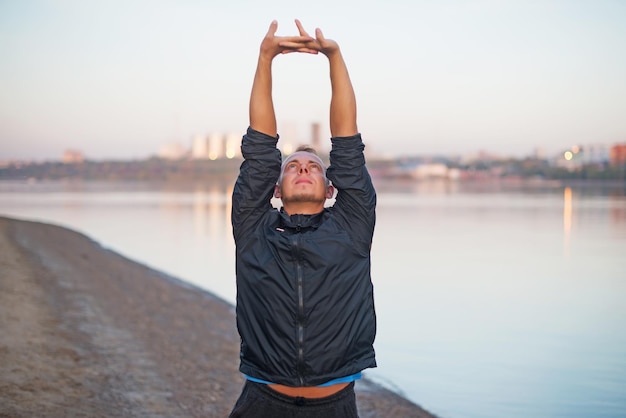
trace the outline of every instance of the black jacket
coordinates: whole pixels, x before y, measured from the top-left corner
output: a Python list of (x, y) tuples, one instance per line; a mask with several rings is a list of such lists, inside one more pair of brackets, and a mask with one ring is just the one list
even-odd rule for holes
[(236, 248), (237, 306), (237, 326), (241, 338), (240, 371), (252, 377), (291, 386), (310, 386), (322, 384), (336, 378), (352, 375), (366, 368), (376, 367), (373, 345), (376, 331), (373, 291), (370, 275), (370, 252), (375, 222), (376, 195), (365, 165), (361, 136), (333, 138), (327, 175), (338, 191), (335, 204), (314, 215), (287, 215), (284, 211), (273, 208), (270, 201), (280, 172), (281, 156), (276, 146), (278, 140), (249, 128), (242, 142), (243, 162), (233, 192), (232, 222)]

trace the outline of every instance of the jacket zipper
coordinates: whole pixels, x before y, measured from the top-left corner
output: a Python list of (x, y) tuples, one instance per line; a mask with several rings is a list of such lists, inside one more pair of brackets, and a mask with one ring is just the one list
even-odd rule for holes
[[(300, 234), (296, 234), (296, 238), (294, 241), (294, 246), (296, 250), (296, 265), (297, 281), (298, 303), (297, 330), (298, 336), (298, 360), (297, 365), (298, 377), (300, 382), (300, 386), (304, 386), (304, 311), (303, 288), (303, 276), (302, 263), (301, 263), (299, 247), (301, 236)], [(299, 233), (299, 228), (296, 229)]]

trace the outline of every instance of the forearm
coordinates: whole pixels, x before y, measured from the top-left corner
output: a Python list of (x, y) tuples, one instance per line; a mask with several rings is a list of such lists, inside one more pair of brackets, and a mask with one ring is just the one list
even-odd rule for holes
[(277, 137), (277, 128), (276, 119), (272, 95), (272, 59), (260, 54), (257, 66), (250, 98), (249, 109), (249, 117), (250, 127), (258, 131), (273, 137)]
[(330, 128), (332, 137), (343, 137), (358, 134), (356, 108), (356, 98), (346, 65), (339, 49), (328, 55), (330, 70), (330, 78), (332, 90), (330, 109)]

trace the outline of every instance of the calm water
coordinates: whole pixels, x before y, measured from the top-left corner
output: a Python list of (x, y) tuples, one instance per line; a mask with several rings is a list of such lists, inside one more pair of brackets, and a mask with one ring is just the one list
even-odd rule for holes
[[(365, 373), (442, 417), (458, 418), (575, 417), (626, 417), (626, 197), (623, 189), (607, 191), (555, 187), (542, 189), (480, 189), (457, 185), (428, 183), (390, 187), (380, 184), (377, 228), (373, 249), (373, 274), (379, 328), (376, 345), (379, 368)], [(229, 221), (230, 191), (226, 186), (191, 186), (183, 190), (139, 184), (67, 183), (27, 184), (0, 182), (0, 215), (51, 222), (82, 231), (106, 247), (216, 293), (234, 303), (234, 248)]]

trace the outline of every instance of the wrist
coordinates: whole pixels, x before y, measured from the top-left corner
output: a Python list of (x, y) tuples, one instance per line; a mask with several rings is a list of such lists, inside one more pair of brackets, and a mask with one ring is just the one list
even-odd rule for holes
[(339, 48), (338, 48), (331, 51), (325, 52), (325, 54), (329, 61), (339, 60), (343, 59), (342, 58), (341, 52)]
[(268, 65), (266, 64), (271, 64), (275, 55), (269, 52), (261, 51), (258, 58), (258, 63), (261, 64)]

